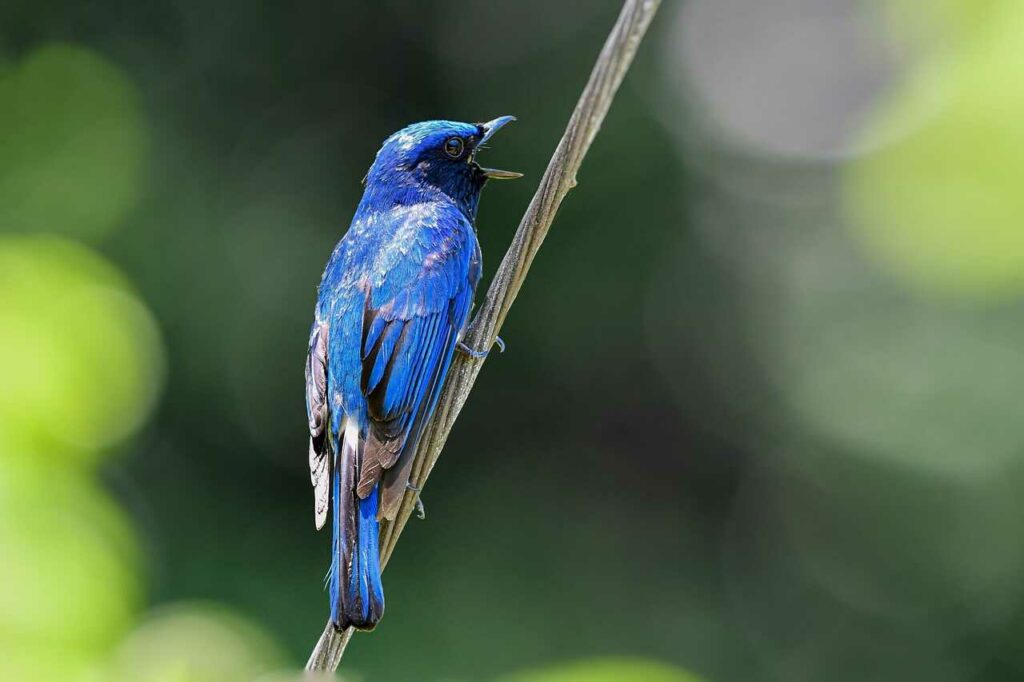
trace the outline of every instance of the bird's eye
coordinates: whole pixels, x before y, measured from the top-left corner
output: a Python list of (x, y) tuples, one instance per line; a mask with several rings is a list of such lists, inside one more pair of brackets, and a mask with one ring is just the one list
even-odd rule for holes
[(458, 137), (451, 137), (446, 140), (444, 147), (445, 153), (452, 158), (457, 158), (461, 156), (464, 150), (464, 143), (462, 139)]

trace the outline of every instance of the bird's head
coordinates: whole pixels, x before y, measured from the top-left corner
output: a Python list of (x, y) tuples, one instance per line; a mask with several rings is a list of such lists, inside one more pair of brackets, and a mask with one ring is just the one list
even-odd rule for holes
[(475, 214), (480, 191), (488, 179), (509, 179), (521, 177), (520, 173), (481, 167), (476, 160), (477, 153), (497, 130), (516, 119), (510, 116), (504, 116), (485, 123), (468, 123), (449, 121), (428, 121), (410, 125), (389, 137), (379, 151), (366, 179), (367, 190), (400, 192), (404, 189), (428, 188), (442, 192), (463, 207), (471, 217)]

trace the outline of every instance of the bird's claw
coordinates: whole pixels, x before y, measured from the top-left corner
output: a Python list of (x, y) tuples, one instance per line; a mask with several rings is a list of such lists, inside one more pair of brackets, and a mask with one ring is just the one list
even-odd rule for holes
[(421, 492), (421, 488), (415, 486), (410, 483), (407, 483), (406, 489), (416, 493), (415, 502), (415, 510), (418, 518), (422, 520), (425, 519), (425, 508), (419, 493)]
[[(483, 359), (489, 356), (490, 351), (480, 351), (472, 348), (460, 340), (457, 345), (457, 349), (465, 354), (477, 359)], [(504, 353), (506, 348), (505, 343), (500, 336), (495, 338), (495, 345), (498, 347), (499, 353)]]
[(479, 351), (472, 348), (460, 340), (457, 345), (457, 349), (461, 352), (475, 359), (482, 359), (488, 356), (489, 352), (485, 351)]

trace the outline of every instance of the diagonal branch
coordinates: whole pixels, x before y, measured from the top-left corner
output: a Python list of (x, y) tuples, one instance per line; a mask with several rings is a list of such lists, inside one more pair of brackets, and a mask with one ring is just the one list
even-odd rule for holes
[[(559, 144), (552, 157), (511, 244), (464, 339), (471, 348), (490, 349), (566, 194), (576, 185), (576, 173), (602, 123), (661, 0), (626, 0), (617, 21), (605, 43)], [(415, 456), (410, 481), (412, 486), (422, 489), (434, 466), (485, 360), (458, 354), (453, 362), (435, 413), (425, 429)], [(305, 668), (309, 671), (336, 671), (353, 629), (337, 632), (329, 620)], [(416, 493), (409, 491), (405, 496), (395, 521), (382, 524), (380, 535), (381, 561), (385, 566), (415, 506)]]

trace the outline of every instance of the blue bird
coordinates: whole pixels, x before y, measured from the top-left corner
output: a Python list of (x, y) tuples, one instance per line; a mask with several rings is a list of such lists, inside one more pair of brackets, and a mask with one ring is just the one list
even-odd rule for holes
[(474, 225), (481, 191), (487, 180), (521, 177), (518, 173), (483, 168), (476, 163), (477, 150), (514, 117), (506, 116), (481, 124), (434, 120), (413, 124), (392, 135), (383, 144), (364, 181), (365, 189), (349, 229), (331, 254), (320, 283), (306, 366), (306, 400), (310, 434), (309, 461), (315, 496), (315, 524), (318, 530), (326, 523), (328, 499), (333, 510), (333, 553), (329, 579), (331, 618), (335, 628), (373, 629), (383, 614), (384, 602), (378, 544), (378, 521), (394, 519), (406, 491), (417, 441), (435, 406), (456, 348), (476, 354), (461, 343), (481, 271), (481, 255)]

